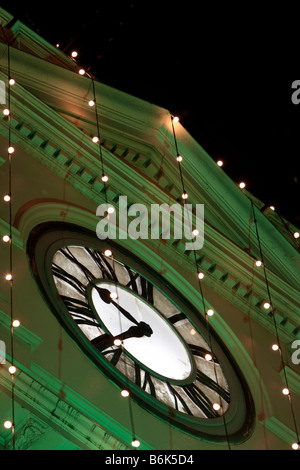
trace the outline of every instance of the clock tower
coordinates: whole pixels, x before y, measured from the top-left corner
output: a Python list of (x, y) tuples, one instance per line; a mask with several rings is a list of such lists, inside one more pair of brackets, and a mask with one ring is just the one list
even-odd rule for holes
[[(0, 321), (0, 344), (5, 345), (0, 373), (1, 394), (0, 421), (10, 420), (14, 408), (14, 445), (10, 429), (0, 429), (0, 447), (6, 449), (49, 449), (128, 450), (138, 441), (141, 450), (284, 450), (299, 442), (297, 419), (300, 413), (300, 386), (297, 347), (299, 343), (299, 272), (300, 258), (298, 245), (276, 213), (246, 191), (239, 188), (167, 110), (105, 85), (85, 71), (74, 61), (1, 9), (0, 16), (2, 21), (0, 78), (4, 92), (1, 107), (10, 111), (0, 119), (0, 176), (1, 180), (0, 225), (1, 237), (11, 234), (8, 243), (1, 242)], [(204, 207), (201, 248), (189, 249), (185, 239), (175, 230), (181, 223), (174, 210), (184, 211), (188, 203), (191, 233), (197, 225), (197, 205)], [(175, 209), (167, 214), (174, 230), (166, 237), (162, 218), (148, 218), (146, 227), (140, 213), (161, 206)], [(100, 208), (105, 205), (115, 230), (114, 236), (99, 237)], [(139, 226), (136, 238), (126, 229), (118, 203), (126, 200), (127, 228), (131, 222)], [(11, 311), (20, 324), (12, 333)], [(4, 278), (12, 265), (13, 283)], [(12, 361), (17, 369), (12, 378), (8, 369)], [(8, 141), (15, 151), (6, 157)]]

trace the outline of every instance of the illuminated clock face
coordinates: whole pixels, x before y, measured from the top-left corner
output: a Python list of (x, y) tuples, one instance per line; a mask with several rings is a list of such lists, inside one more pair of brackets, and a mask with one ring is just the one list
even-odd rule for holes
[[(211, 441), (224, 438), (224, 417), (228, 417), (228, 431), (236, 436), (244, 434), (248, 424), (250, 402), (241, 382), (239, 374), (232, 365), (222, 347), (216, 341), (212, 352), (201, 315), (187, 300), (147, 266), (131, 255), (103, 242), (95, 242), (92, 237), (69, 236), (65, 235), (63, 241), (59, 237), (59, 232), (50, 232), (36, 239), (31, 250), (33, 267), (48, 300), (54, 307), (57, 315), (83, 350), (105, 374), (112, 378), (120, 389), (129, 387), (131, 396), (143, 406), (169, 421), (172, 415), (172, 424), (193, 434), (204, 436)], [(44, 252), (44, 261), (40, 260), (40, 252)], [(112, 254), (106, 251), (109, 247)]]

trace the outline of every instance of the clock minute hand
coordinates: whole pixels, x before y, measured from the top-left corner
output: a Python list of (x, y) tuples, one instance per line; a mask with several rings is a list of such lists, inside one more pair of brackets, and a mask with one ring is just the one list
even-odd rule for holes
[(126, 310), (116, 302), (110, 297), (111, 292), (107, 289), (101, 288), (97, 286), (95, 286), (102, 300), (106, 303), (114, 305), (125, 317), (133, 323), (138, 326), (139, 322)]

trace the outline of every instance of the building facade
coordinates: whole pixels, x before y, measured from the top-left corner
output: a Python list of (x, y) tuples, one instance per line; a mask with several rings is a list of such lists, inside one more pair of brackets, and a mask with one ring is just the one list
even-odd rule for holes
[[(297, 230), (250, 194), (238, 187), (167, 110), (104, 85), (79, 68), (77, 63), (1, 9), (2, 22), (0, 72), (3, 85), (2, 109), (9, 107), (10, 116), (3, 114), (0, 121), (1, 237), (11, 232), (11, 243), (1, 242), (0, 338), (2, 346), (0, 421), (10, 420), (14, 410), (14, 440), (11, 429), (0, 428), (0, 445), (4, 449), (52, 449), (129, 450), (133, 439), (139, 439), (141, 450), (288, 450), (299, 441), (300, 383), (297, 349), (300, 343), (299, 244), (293, 235)], [(204, 207), (204, 224), (200, 224), (204, 241), (199, 250), (187, 249), (187, 242), (178, 235), (164, 236), (163, 220), (155, 218), (159, 228), (157, 238), (150, 237), (153, 205), (182, 208), (187, 201), (191, 206), (190, 229), (197, 225), (196, 205)], [(115, 236), (99, 239), (97, 228), (104, 215), (99, 208), (104, 204), (114, 208), (110, 221), (112, 230), (117, 215)], [(121, 332), (126, 340), (119, 346), (111, 343)], [(141, 217), (141, 207), (148, 213), (146, 228)], [(20, 320), (21, 326), (11, 329), (11, 318)], [(12, 262), (13, 282), (5, 280)], [(16, 367), (13, 379), (8, 369), (12, 361)], [(15, 148), (13, 154), (7, 154), (8, 142)], [(117, 299), (104, 297), (115, 290)], [(122, 389), (129, 390), (130, 397), (121, 396)], [(140, 236), (129, 236), (128, 226)], [(183, 189), (188, 193), (188, 200), (182, 200)], [(11, 202), (3, 201), (6, 194), (11, 195)], [(100, 137), (100, 142), (93, 142), (92, 137)], [(279, 343), (279, 352), (271, 348)], [(281, 393), (288, 386), (288, 395)]]

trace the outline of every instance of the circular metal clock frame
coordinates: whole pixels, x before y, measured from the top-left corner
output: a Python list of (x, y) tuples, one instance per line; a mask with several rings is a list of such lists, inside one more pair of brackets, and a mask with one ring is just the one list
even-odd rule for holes
[[(62, 247), (74, 245), (89, 247), (101, 252), (109, 247), (113, 250), (115, 259), (127, 265), (149, 281), (165, 296), (180, 309), (207, 342), (207, 333), (203, 315), (173, 286), (147, 265), (134, 255), (111, 241), (103, 241), (96, 238), (95, 233), (72, 224), (48, 222), (38, 225), (30, 233), (27, 243), (27, 252), (32, 273), (44, 298), (60, 323), (81, 349), (105, 375), (115, 383), (118, 387), (123, 388), (125, 383), (125, 376), (107, 361), (91, 343), (71, 317), (63, 301), (59, 298), (52, 274), (52, 262), (55, 252)], [(229, 386), (230, 392), (230, 403), (225, 415), (212, 419), (190, 416), (173, 409), (170, 414), (170, 407), (161, 402), (142, 390), (132, 382), (130, 388), (131, 396), (144, 408), (180, 430), (208, 442), (224, 443), (228, 437), (232, 444), (240, 444), (250, 437), (253, 431), (255, 411), (254, 403), (248, 386), (233, 357), (216, 333), (210, 327), (210, 335), (214, 342), (214, 353), (218, 359)], [(226, 421), (226, 433), (224, 425), (224, 416)]]

